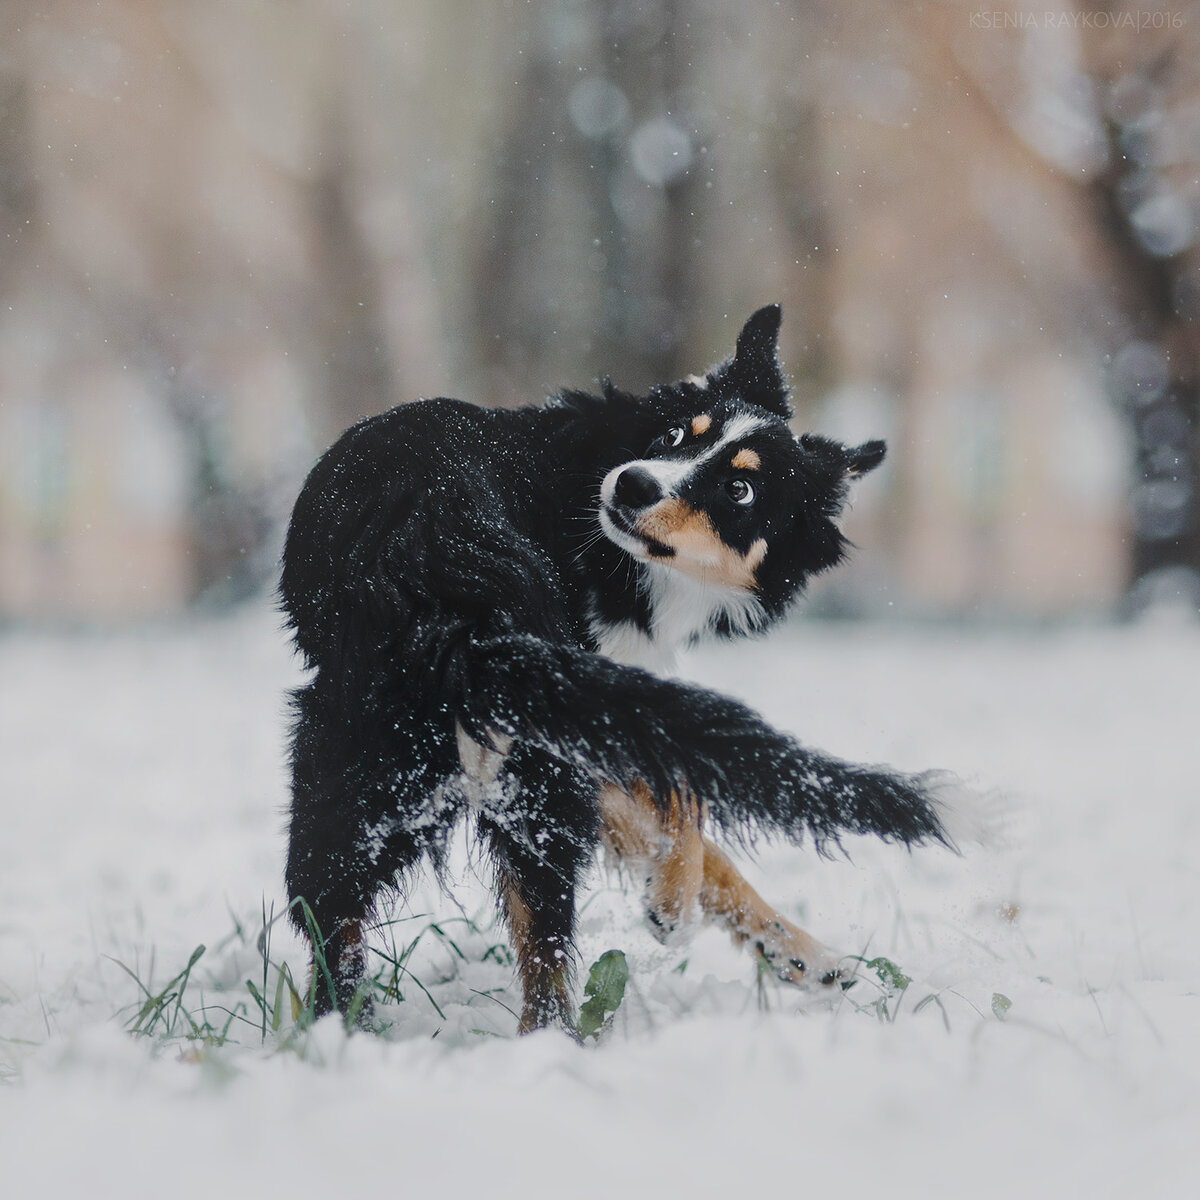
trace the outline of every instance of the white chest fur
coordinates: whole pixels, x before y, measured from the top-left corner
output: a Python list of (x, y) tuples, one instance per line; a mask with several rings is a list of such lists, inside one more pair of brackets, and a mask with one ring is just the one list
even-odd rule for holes
[(736, 630), (750, 632), (761, 625), (763, 614), (759, 601), (748, 592), (705, 584), (660, 563), (642, 564), (642, 583), (650, 603), (650, 631), (646, 632), (631, 621), (610, 623), (597, 619), (592, 622), (592, 629), (602, 653), (618, 662), (639, 667), (664, 676), (675, 671), (678, 652), (696, 638), (712, 630), (716, 622), (725, 617)]
[(597, 621), (593, 625), (593, 633), (597, 640), (601, 653), (619, 663), (638, 667), (662, 675), (673, 674), (676, 665), (677, 645), (666, 644), (653, 638), (630, 621), (613, 624)]

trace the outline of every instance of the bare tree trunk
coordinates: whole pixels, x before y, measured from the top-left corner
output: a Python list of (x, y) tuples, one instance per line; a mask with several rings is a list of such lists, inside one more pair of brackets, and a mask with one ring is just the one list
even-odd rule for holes
[[(610, 80), (631, 100), (632, 129), (620, 142), (608, 144), (596, 185), (603, 188), (609, 224), (604, 234), (611, 249), (605, 271), (608, 294), (606, 340), (610, 343), (614, 371), (641, 385), (675, 378), (686, 368), (679, 354), (693, 315), (693, 220), (695, 177), (688, 168), (694, 149), (691, 123), (682, 109), (690, 57), (685, 39), (699, 36), (684, 16), (690, 0), (664, 0), (645, 15), (618, 0), (599, 5), (605, 63)], [(645, 155), (654, 152), (657, 138), (659, 155), (666, 155), (670, 139), (676, 140), (683, 168), (675, 171), (653, 162), (647, 178)], [(696, 10), (690, 15), (699, 23), (703, 14)], [(639, 203), (647, 216), (638, 216)]]
[[(491, 222), (475, 275), (481, 358), (504, 386), (508, 376), (515, 385), (532, 372), (531, 358), (541, 371), (559, 368), (564, 335), (573, 334), (572, 344), (586, 344), (593, 363), (627, 387), (639, 387), (676, 376), (683, 368), (679, 352), (692, 315), (694, 181), (687, 168), (694, 149), (688, 120), (679, 113), (689, 62), (681, 10), (688, 0), (668, 0), (642, 7), (606, 0), (583, 7), (563, 4), (564, 16), (583, 23), (589, 51), (580, 55), (596, 65), (586, 76), (561, 70), (561, 48), (551, 41), (553, 21), (531, 22), (520, 62), (525, 64), (508, 132), (497, 158)], [(581, 79), (604, 88), (623, 116), (593, 130), (564, 122)], [(583, 326), (588, 314), (600, 314), (594, 326)], [(671, 146), (677, 149), (679, 169), (670, 161)]]
[[(1133, 524), (1130, 558), (1130, 583), (1137, 606), (1139, 582), (1157, 572), (1183, 567), (1200, 577), (1200, 399), (1197, 383), (1200, 369), (1200, 339), (1193, 315), (1186, 312), (1186, 287), (1193, 264), (1187, 253), (1155, 254), (1139, 236), (1131, 217), (1129, 195), (1138, 182), (1123, 149), (1130, 132), (1112, 119), (1107, 124), (1111, 166), (1091, 187), (1097, 223), (1110, 249), (1124, 296), (1122, 307), (1127, 323), (1123, 345), (1115, 348), (1114, 371), (1116, 387), (1133, 436), (1136, 452), (1132, 500)], [(1200, 587), (1193, 583), (1194, 599), (1200, 600)]]
[(347, 149), (350, 131), (343, 114), (334, 111), (325, 134), (323, 161), (327, 167), (313, 185), (314, 228), (317, 238), (318, 311), (316, 317), (324, 371), (325, 404), (321, 413), (330, 421), (330, 428), (320, 431), (328, 438), (365, 416), (385, 410), (398, 401), (388, 349), (387, 331), (383, 325), (381, 292), (375, 256), (355, 215), (354, 174)]

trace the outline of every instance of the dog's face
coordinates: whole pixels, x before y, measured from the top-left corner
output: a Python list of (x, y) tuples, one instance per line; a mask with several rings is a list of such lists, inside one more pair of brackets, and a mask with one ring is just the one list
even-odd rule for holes
[(636, 560), (675, 570), (712, 589), (755, 596), (769, 616), (778, 615), (811, 575), (841, 560), (846, 543), (835, 523), (844, 506), (849, 481), (875, 467), (884, 458), (885, 444), (876, 440), (854, 448), (814, 435), (793, 436), (787, 424), (790, 408), (776, 350), (780, 313), (774, 305), (751, 316), (739, 337), (736, 356), (706, 374), (655, 391), (639, 404), (639, 420), (648, 444), (640, 456), (610, 469), (600, 488), (599, 520), (606, 537)]

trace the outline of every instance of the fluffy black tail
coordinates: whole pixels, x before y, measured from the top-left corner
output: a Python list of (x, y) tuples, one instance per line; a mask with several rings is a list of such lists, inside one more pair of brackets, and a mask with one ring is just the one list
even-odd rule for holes
[(809, 833), (820, 850), (843, 833), (868, 833), (908, 844), (935, 841), (954, 847), (945, 820), (956, 784), (953, 777), (937, 771), (915, 776), (847, 764), (806, 749), (769, 726), (748, 707), (714, 692), (659, 677), (591, 653), (526, 636), (469, 643), (463, 681), (468, 721), (480, 737), (489, 729), (532, 742), (605, 778), (626, 785), (643, 778), (660, 798), (681, 787), (708, 805), (710, 818), (728, 833), (744, 836), (748, 828), (778, 833), (798, 842)]

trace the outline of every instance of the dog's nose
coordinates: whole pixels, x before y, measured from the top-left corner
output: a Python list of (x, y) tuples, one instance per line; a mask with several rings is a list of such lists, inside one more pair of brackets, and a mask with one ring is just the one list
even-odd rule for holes
[(662, 492), (657, 479), (649, 472), (637, 466), (630, 466), (621, 471), (615, 480), (614, 498), (618, 504), (632, 508), (641, 508), (649, 506), (661, 498)]

